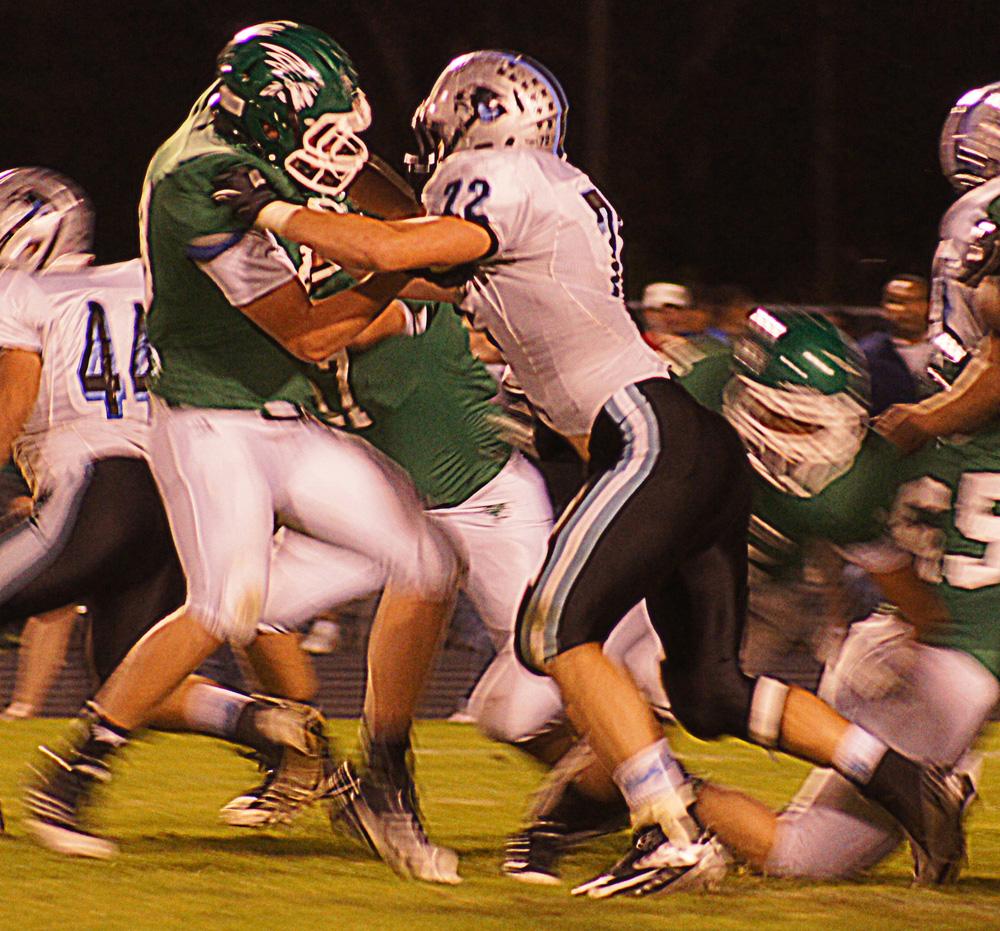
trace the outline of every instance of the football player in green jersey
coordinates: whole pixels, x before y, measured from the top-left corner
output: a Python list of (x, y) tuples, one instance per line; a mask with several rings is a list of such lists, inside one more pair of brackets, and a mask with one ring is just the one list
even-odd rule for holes
[[(995, 422), (966, 436), (943, 439), (914, 457), (897, 460), (895, 467), (855, 457), (858, 480), (892, 492), (891, 517), (884, 508), (874, 514), (892, 533), (868, 545), (841, 547), (850, 558), (874, 572), (896, 607), (883, 606), (868, 619), (853, 626), (837, 660), (824, 677), (820, 692), (841, 712), (906, 753), (951, 768), (969, 802), (973, 793), (969, 751), (1000, 697), (1000, 562), (992, 551), (1000, 537), (995, 512), (1000, 496), (1000, 431)], [(707, 785), (700, 791), (697, 811), (739, 858), (771, 874), (820, 878), (848, 877), (869, 869), (893, 851), (902, 839), (898, 828), (835, 771), (815, 769), (787, 809), (779, 816), (740, 793)], [(787, 453), (760, 474), (776, 488), (786, 480), (789, 465), (796, 457), (806, 463), (812, 456), (801, 432), (789, 430), (783, 440)], [(743, 410), (748, 421), (777, 417), (773, 396), (764, 408)], [(937, 876), (938, 882), (954, 881), (962, 862), (960, 858)], [(759, 434), (766, 426), (746, 424), (746, 432)], [(789, 391), (785, 409), (796, 402)]]
[(382, 564), (390, 578), (372, 633), (365, 721), (367, 768), (362, 778), (367, 806), (363, 832), (399, 873), (431, 881), (458, 882), (456, 854), (429, 843), (419, 820), (408, 760), (410, 720), (453, 599), (461, 562), (445, 535), (426, 519), (410, 482), (359, 444), (316, 421), (307, 364), (329, 359), (386, 307), (408, 275), (373, 276), (328, 299), (312, 301), (276, 238), (250, 230), (213, 197), (213, 178), (222, 168), (243, 166), (266, 177), (293, 202), (340, 195), (363, 166), (368, 152), (358, 134), (370, 123), (369, 109), (349, 57), (327, 34), (291, 22), (271, 22), (241, 31), (218, 58), (217, 79), (149, 164), (140, 210), (141, 242), (150, 298), (149, 335), (154, 358), (151, 460), (187, 579), (187, 602), (136, 646), (98, 696), (70, 753), (33, 788), (28, 798), (34, 833), (43, 844), (62, 853), (107, 857), (114, 845), (85, 831), (78, 816), (96, 784), (109, 776), (108, 761), (169, 693), (223, 640), (244, 644), (253, 639), (267, 592), (275, 520)]
[[(750, 315), (746, 334), (732, 348), (713, 340), (666, 342), (661, 350), (675, 375), (695, 398), (710, 408), (722, 410), (741, 435), (754, 471), (753, 504), (749, 538), (751, 560), (768, 573), (783, 574), (800, 561), (806, 545), (815, 540), (827, 540), (845, 549), (855, 545), (880, 584), (909, 613), (926, 623), (939, 606), (895, 558), (873, 565), (870, 545), (883, 534), (883, 520), (899, 482), (901, 455), (890, 443), (866, 428), (867, 376), (862, 355), (831, 323), (816, 313), (758, 308)], [(578, 777), (569, 769), (559, 771), (569, 791), (552, 790), (521, 836), (521, 843), (530, 845), (536, 873), (554, 875), (561, 848), (552, 838), (576, 833), (569, 821), (582, 807)], [(581, 777), (592, 793), (599, 782), (592, 764)], [(659, 889), (660, 878), (651, 874), (646, 891)], [(925, 881), (935, 880), (922, 868)]]

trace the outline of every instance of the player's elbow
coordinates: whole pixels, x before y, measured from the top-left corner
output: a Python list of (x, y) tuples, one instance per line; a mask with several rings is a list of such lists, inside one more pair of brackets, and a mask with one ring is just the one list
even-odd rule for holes
[(283, 344), (285, 349), (296, 358), (307, 363), (318, 364), (324, 362), (335, 352), (344, 346), (336, 346), (331, 348), (329, 340), (321, 338), (318, 334), (307, 333), (287, 339)]

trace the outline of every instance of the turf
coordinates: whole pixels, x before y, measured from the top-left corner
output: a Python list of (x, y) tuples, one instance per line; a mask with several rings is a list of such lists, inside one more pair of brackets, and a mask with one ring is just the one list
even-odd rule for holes
[[(990, 785), (999, 782), (990, 750), (1000, 750), (998, 738), (986, 742), (985, 798), (971, 818), (971, 863), (959, 887), (943, 891), (910, 889), (908, 856), (901, 851), (868, 880), (858, 883), (810, 884), (733, 874), (715, 894), (686, 894), (638, 900), (582, 901), (568, 896), (568, 886), (601, 870), (624, 849), (625, 835), (598, 841), (566, 860), (564, 887), (530, 887), (502, 877), (498, 870), (503, 839), (515, 826), (539, 774), (513, 751), (486, 742), (465, 724), (423, 723), (417, 730), (418, 766), (431, 835), (462, 853), (462, 886), (438, 887), (401, 881), (344, 836), (332, 833), (321, 810), (310, 811), (290, 829), (272, 833), (242, 832), (220, 824), (216, 809), (255, 780), (255, 770), (225, 745), (200, 737), (158, 735), (133, 746), (94, 816), (98, 827), (121, 842), (121, 856), (108, 863), (66, 860), (39, 849), (25, 837), (21, 824), (20, 788), (36, 743), (57, 740), (65, 731), (65, 721), (0, 722), (0, 791), (9, 831), (0, 841), (0, 928), (138, 929), (143, 928), (405, 929), (624, 928), (776, 928), (946, 928), (999, 926), (1000, 878), (1000, 813), (990, 802)], [(805, 768), (735, 743), (704, 744), (678, 737), (676, 743), (691, 766), (778, 805), (788, 799)], [(342, 746), (353, 742), (354, 725), (336, 721), (332, 727)]]

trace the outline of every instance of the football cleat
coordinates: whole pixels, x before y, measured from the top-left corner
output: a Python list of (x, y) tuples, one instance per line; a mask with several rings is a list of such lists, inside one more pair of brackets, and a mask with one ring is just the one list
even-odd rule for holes
[(436, 845), (429, 841), (421, 822), (413, 781), (404, 787), (379, 784), (369, 778), (359, 776), (348, 761), (337, 769), (330, 794), (340, 803), (330, 806), (331, 824), (343, 823), (351, 834), (365, 844), (401, 877), (453, 885), (462, 881), (458, 873), (458, 856), (453, 850)]
[(728, 864), (721, 846), (713, 836), (704, 834), (695, 842), (685, 847), (677, 847), (668, 841), (659, 824), (639, 828), (634, 834), (630, 850), (608, 871), (573, 889), (571, 894), (600, 899), (626, 894), (636, 896), (673, 892), (716, 889), (728, 871)]
[(336, 766), (331, 755), (323, 717), (315, 708), (297, 702), (256, 695), (254, 700), (264, 706), (257, 714), (255, 721), (262, 733), (281, 749), (270, 759), (260, 758), (265, 777), (259, 785), (232, 800), (220, 810), (220, 818), (230, 826), (260, 828), (289, 823), (306, 807), (330, 795)]
[(924, 771), (921, 783), (921, 802), (923, 837), (917, 838), (912, 831), (907, 830), (913, 861), (914, 884), (919, 885), (941, 885), (955, 883), (966, 861), (966, 847), (963, 819), (976, 797), (975, 772), (957, 769), (947, 770), (936, 767), (930, 767)]
[(569, 846), (566, 826), (560, 822), (539, 820), (508, 839), (503, 863), (501, 869), (505, 875), (523, 882), (536, 884), (555, 885), (561, 882), (557, 864)]
[(29, 816), (25, 823), (28, 830), (41, 845), (60, 854), (108, 860), (117, 853), (117, 845), (86, 830), (81, 824), (80, 810), (89, 800), (89, 796), (97, 784), (109, 781), (110, 774), (104, 762), (76, 753), (71, 760), (67, 760), (45, 747), (39, 748), (54, 765), (47, 775), (36, 770), (37, 782), (28, 789), (25, 800)]

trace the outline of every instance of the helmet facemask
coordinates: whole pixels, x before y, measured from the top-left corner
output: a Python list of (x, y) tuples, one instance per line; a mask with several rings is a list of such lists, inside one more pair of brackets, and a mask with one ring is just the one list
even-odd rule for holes
[(368, 149), (358, 134), (371, 126), (371, 111), (364, 94), (359, 89), (356, 93), (352, 110), (345, 113), (324, 113), (308, 123), (302, 137), (302, 145), (285, 159), (284, 166), (288, 174), (303, 187), (325, 196), (338, 196), (349, 186), (368, 159)]
[(346, 53), (329, 36), (311, 27), (282, 20), (243, 29), (220, 54), (217, 66), (219, 92), (211, 99), (217, 131), (232, 144), (245, 148), (287, 173), (300, 187), (325, 197), (337, 197), (349, 186), (368, 158), (368, 149), (358, 135), (372, 123), (369, 105), (357, 82), (357, 75)]
[(0, 173), (0, 266), (12, 266), (31, 272), (46, 270), (71, 270), (90, 263), (93, 257), (93, 210), (84, 192), (69, 179), (46, 168), (19, 168)]
[(735, 375), (726, 386), (723, 399), (723, 413), (740, 435), (754, 470), (780, 491), (804, 498), (818, 494), (850, 469), (861, 447), (866, 431), (866, 410), (847, 393), (825, 394), (807, 386), (789, 385), (778, 388), (763, 385), (744, 375)]

